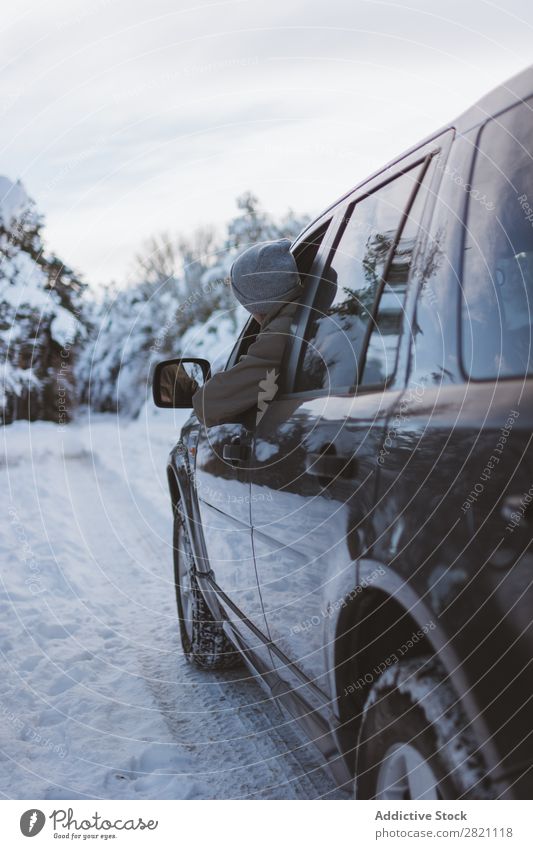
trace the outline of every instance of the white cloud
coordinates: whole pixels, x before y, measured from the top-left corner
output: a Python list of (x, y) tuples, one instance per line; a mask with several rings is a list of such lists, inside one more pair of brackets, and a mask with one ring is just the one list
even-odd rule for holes
[(517, 0), (507, 1), (504, 8), (486, 0), (402, 3), (337, 0), (311, 6), (301, 0), (238, 0), (216, 3), (108, 0), (31, 3), (3, 8), (3, 68), (0, 102), (4, 132), (1, 171), (12, 178), (21, 177), (48, 217), (48, 241), (63, 257), (97, 280), (123, 276), (139, 242), (159, 228), (190, 230), (197, 222), (221, 222), (232, 213), (235, 195), (247, 187), (258, 193), (268, 208), (317, 211), (363, 176), (462, 110), (488, 90), (529, 63), (533, 11)]

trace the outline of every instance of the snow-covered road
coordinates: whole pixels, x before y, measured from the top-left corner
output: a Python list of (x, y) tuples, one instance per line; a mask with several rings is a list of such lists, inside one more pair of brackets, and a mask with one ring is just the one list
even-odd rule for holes
[(19, 422), (4, 429), (0, 461), (0, 495), (3, 520), (0, 547), (0, 653), (2, 668), (0, 687), (0, 793), (6, 798), (344, 798), (321, 766), (320, 758), (288, 717), (277, 708), (244, 670), (212, 674), (194, 669), (184, 659), (179, 646), (171, 566), (171, 523), (164, 462), (179, 429), (179, 415), (165, 411), (120, 426), (114, 416), (101, 416), (60, 429), (51, 424)]

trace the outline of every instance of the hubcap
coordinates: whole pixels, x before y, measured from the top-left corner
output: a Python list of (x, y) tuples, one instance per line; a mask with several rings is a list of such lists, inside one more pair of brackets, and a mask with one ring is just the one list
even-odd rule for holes
[(377, 798), (383, 800), (439, 800), (438, 781), (430, 765), (423, 755), (411, 743), (401, 743), (391, 746), (380, 764), (377, 785)]

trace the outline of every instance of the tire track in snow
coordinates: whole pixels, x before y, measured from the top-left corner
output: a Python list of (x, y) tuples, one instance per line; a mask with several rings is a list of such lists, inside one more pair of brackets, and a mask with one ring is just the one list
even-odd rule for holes
[[(320, 756), (245, 670), (210, 673), (195, 669), (184, 658), (179, 645), (171, 559), (171, 518), (167, 498), (150, 492), (151, 457), (145, 460), (141, 440), (130, 427), (122, 445), (130, 466), (122, 477), (109, 421), (91, 424), (91, 439), (97, 455), (88, 450), (86, 434), (78, 429), (79, 447), (49, 452), (50, 426), (45, 429), (46, 451), (18, 450), (16, 469), (3, 468), (11, 487), (3, 487), (3, 510), (13, 503), (25, 534), (25, 544), (38, 561), (43, 594), (35, 598), (24, 584), (28, 564), (20, 560), (20, 540), (13, 536), (4, 551), (2, 611), (5, 615), (0, 645), (7, 662), (1, 701), (22, 723), (22, 730), (9, 725), (1, 730), (5, 753), (4, 794), (16, 798), (319, 798), (344, 798), (322, 766)], [(65, 757), (54, 756), (32, 731), (62, 747)], [(27, 431), (39, 437), (39, 423)], [(11, 637), (17, 628), (23, 635), (15, 641)]]
[(194, 669), (181, 653), (169, 658), (146, 656), (143, 661), (147, 681), (173, 735), (194, 754), (196, 774), (208, 785), (210, 798), (262, 798), (283, 799), (346, 798), (337, 788), (322, 764), (319, 755), (291, 721), (285, 716), (244, 668), (227, 672), (210, 672)]

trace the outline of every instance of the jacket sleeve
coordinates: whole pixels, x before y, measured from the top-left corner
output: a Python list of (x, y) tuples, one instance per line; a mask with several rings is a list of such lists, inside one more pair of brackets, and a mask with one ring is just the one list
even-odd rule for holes
[[(290, 320), (273, 322), (258, 334), (257, 338), (250, 346), (247, 353), (230, 370), (217, 373), (194, 395), (192, 401), (195, 413), (207, 428), (222, 423), (234, 422), (239, 415), (253, 408), (257, 408), (261, 390), (260, 382), (269, 378), (268, 373), (274, 371), (277, 379), (291, 321)], [(272, 386), (273, 375), (270, 375), (270, 385)]]

